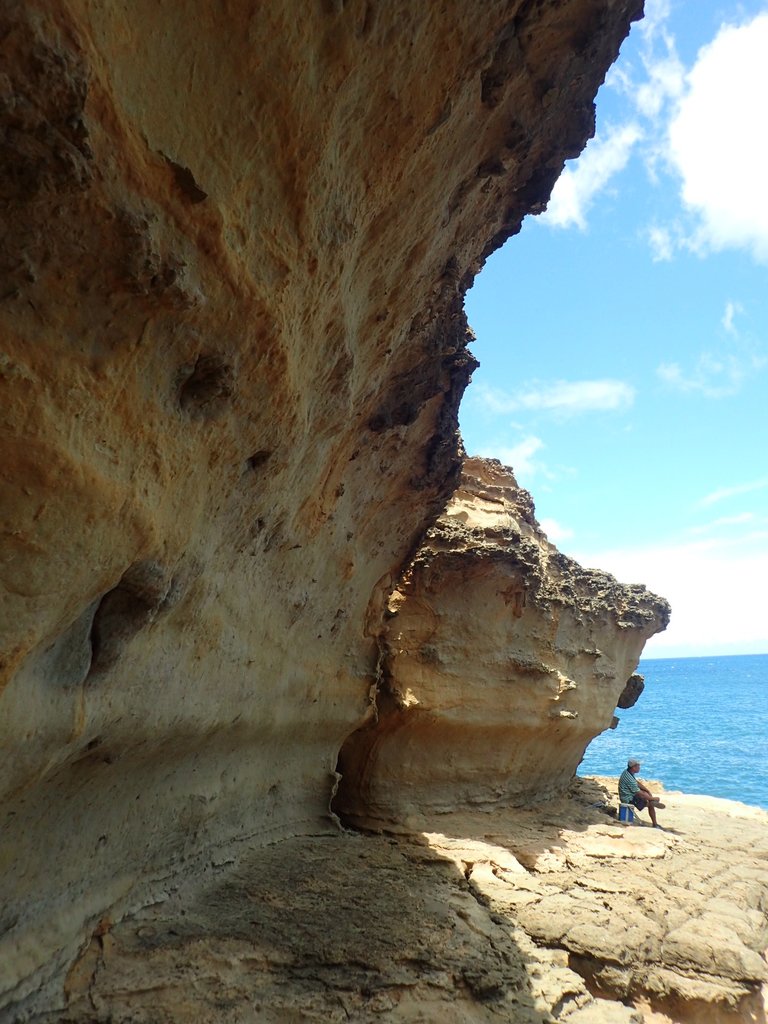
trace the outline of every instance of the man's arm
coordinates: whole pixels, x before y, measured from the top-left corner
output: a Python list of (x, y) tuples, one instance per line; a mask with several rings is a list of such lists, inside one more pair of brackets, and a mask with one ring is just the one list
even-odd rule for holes
[(639, 791), (647, 800), (656, 802), (659, 801), (659, 798), (654, 796), (653, 794), (643, 783), (636, 779), (637, 783), (638, 783)]

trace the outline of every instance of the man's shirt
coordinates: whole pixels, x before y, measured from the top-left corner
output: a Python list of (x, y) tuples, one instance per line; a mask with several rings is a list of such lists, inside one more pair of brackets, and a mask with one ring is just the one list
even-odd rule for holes
[(618, 786), (620, 802), (625, 803), (632, 803), (632, 797), (639, 791), (639, 786), (633, 774), (627, 768), (619, 778)]

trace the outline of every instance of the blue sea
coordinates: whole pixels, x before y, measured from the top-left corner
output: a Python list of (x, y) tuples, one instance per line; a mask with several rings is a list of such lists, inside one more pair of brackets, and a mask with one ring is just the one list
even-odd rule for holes
[(620, 774), (631, 755), (642, 761), (639, 778), (659, 780), (666, 789), (722, 797), (768, 809), (768, 655), (741, 655), (735, 656), (642, 660), (637, 671), (645, 677), (645, 689), (633, 708), (615, 711), (621, 722), (616, 729), (604, 732), (590, 743), (578, 771), (579, 776)]

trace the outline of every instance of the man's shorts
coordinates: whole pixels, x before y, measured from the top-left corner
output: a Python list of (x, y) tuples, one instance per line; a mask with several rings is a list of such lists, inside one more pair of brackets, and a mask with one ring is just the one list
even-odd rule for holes
[(642, 796), (638, 794), (634, 794), (632, 798), (632, 802), (634, 806), (641, 810), (645, 809), (648, 803), (647, 799)]

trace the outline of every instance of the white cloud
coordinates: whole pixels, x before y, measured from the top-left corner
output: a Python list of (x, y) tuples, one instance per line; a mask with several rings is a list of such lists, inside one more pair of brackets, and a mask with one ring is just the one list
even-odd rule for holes
[(768, 16), (767, 12), (740, 26), (723, 26), (712, 42), (700, 51), (696, 63), (687, 77), (687, 89), (669, 126), (669, 157), (682, 181), (682, 200), (698, 219), (693, 241), (700, 251), (739, 248), (750, 249), (757, 259), (768, 262), (768, 204), (765, 200), (765, 169), (768, 164), (768, 134), (764, 129), (765, 97), (768, 93)]
[(700, 500), (698, 504), (703, 507), (709, 506), (717, 502), (748, 493), (763, 489), (768, 487), (768, 478), (762, 478), (757, 480), (729, 487), (721, 488), (710, 493)]
[(669, 228), (661, 226), (653, 226), (648, 229), (647, 233), (652, 253), (652, 258), (654, 262), (667, 262), (671, 260), (676, 249), (676, 243)]
[(725, 331), (730, 334), (735, 336), (739, 333), (734, 323), (735, 316), (744, 312), (743, 307), (738, 303), (727, 301), (726, 308), (721, 322)]
[(621, 381), (610, 379), (571, 382), (567, 381), (558, 381), (540, 384), (535, 382), (516, 394), (508, 397), (507, 409), (550, 412), (560, 416), (570, 416), (590, 412), (619, 410), (630, 406), (634, 400), (635, 392), (631, 386)]
[(596, 136), (588, 144), (582, 155), (565, 169), (555, 185), (546, 211), (539, 218), (550, 226), (562, 228), (576, 226), (583, 230), (586, 226), (586, 214), (599, 193), (603, 191), (611, 179), (626, 166), (634, 146), (643, 136), (638, 124), (628, 123), (611, 131), (603, 138)]
[[(681, 249), (703, 255), (712, 250), (739, 248), (750, 250), (757, 259), (768, 263), (768, 204), (764, 200), (764, 169), (768, 162), (768, 134), (764, 130), (764, 98), (768, 92), (768, 10), (741, 25), (723, 25), (711, 43), (701, 49), (694, 64), (687, 73), (668, 27), (671, 10), (670, 0), (646, 0), (646, 17), (637, 25), (642, 39), (640, 67), (613, 69), (608, 82), (625, 96), (633, 109), (643, 141), (642, 157), (651, 181), (658, 183), (661, 171), (677, 178), (686, 224), (654, 225), (646, 232), (654, 261), (669, 261)], [(572, 216), (568, 223), (580, 223)]]
[(764, 534), (740, 535), (717, 543), (712, 540), (677, 545), (672, 543), (634, 549), (599, 551), (574, 556), (580, 563), (609, 572), (625, 583), (641, 583), (670, 602), (673, 610), (668, 630), (649, 641), (644, 652), (645, 657), (656, 657), (735, 652), (768, 652), (768, 618), (765, 614), (764, 582), (768, 568), (768, 544)]
[(528, 435), (520, 440), (517, 444), (510, 447), (488, 447), (480, 452), (483, 457), (499, 459), (504, 465), (511, 467), (519, 484), (524, 487), (523, 478), (529, 480), (536, 475), (547, 474), (546, 468), (535, 456), (545, 447), (544, 442), (539, 438), (533, 435)]
[(551, 542), (555, 544), (559, 544), (564, 540), (568, 540), (574, 536), (574, 531), (551, 518), (545, 518), (540, 521), (540, 525)]

